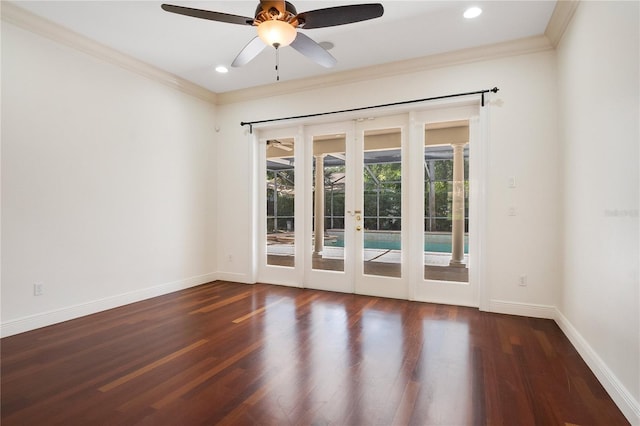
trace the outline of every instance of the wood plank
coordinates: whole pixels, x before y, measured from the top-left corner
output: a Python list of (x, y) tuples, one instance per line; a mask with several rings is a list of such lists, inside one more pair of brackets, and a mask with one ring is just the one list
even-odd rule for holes
[(208, 342), (206, 339), (202, 339), (178, 351), (172, 353), (154, 362), (132, 372), (99, 388), (100, 391), (105, 392), (109, 391), (143, 374), (147, 373), (160, 366), (165, 364), (186, 353)]
[(228, 305), (238, 301), (246, 298), (250, 296), (251, 292), (246, 292), (233, 296), (219, 302), (212, 304), (206, 306), (196, 310), (189, 312), (189, 314), (204, 313), (210, 312), (217, 309)]
[(200, 376), (171, 392), (152, 405), (155, 409), (160, 409), (170, 403), (177, 398), (185, 394), (197, 386), (228, 368), (252, 352), (258, 349), (262, 346), (263, 342), (258, 340), (239, 352), (235, 353), (224, 361)]
[(240, 317), (233, 320), (232, 322), (236, 324), (240, 323), (245, 320), (253, 317), (262, 313), (268, 309), (273, 307), (282, 302), (286, 299), (283, 298), (278, 300), (263, 307), (254, 310)]

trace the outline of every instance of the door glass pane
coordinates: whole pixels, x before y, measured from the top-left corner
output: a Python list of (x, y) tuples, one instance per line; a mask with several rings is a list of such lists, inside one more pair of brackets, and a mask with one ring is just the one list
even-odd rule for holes
[(295, 245), (294, 238), (295, 232), (294, 209), (295, 194), (294, 187), (295, 178), (294, 163), (294, 139), (268, 140), (266, 154), (266, 200), (267, 212), (266, 216), (267, 224), (266, 228), (267, 236), (267, 264), (290, 267), (295, 266)]
[(331, 134), (333, 135), (315, 136), (313, 140), (313, 216), (312, 269), (344, 271), (345, 191), (345, 179), (346, 139), (345, 134)]
[(424, 164), (424, 279), (435, 280), (468, 282), (468, 209), (469, 205), (468, 134), (468, 125), (450, 127), (436, 126), (425, 130)]
[(401, 129), (386, 129), (364, 132), (363, 194), (363, 210), (362, 219), (358, 220), (356, 211), (356, 226), (361, 226), (357, 241), (361, 241), (363, 249), (363, 274), (396, 277), (401, 277), (401, 271), (402, 181)]

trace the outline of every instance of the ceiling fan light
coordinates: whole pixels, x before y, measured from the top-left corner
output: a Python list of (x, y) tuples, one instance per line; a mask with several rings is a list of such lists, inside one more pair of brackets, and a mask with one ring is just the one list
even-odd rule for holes
[(259, 24), (258, 29), (257, 29), (259, 38), (266, 44), (270, 46), (279, 47), (287, 46), (295, 40), (297, 33), (296, 29), (290, 24), (286, 22), (277, 20), (268, 20)]

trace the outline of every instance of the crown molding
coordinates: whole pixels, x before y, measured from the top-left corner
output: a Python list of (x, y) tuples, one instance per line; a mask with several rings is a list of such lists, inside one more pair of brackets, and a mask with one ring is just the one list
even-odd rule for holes
[(558, 45), (563, 37), (565, 31), (569, 24), (581, 0), (558, 0), (555, 7), (546, 29), (545, 34), (555, 49)]
[(29, 12), (7, 1), (2, 1), (0, 14), (1, 20), (85, 53), (112, 64), (145, 77), (182, 92), (214, 104), (218, 101), (216, 94), (197, 85), (118, 51)]
[(418, 58), (340, 72), (322, 76), (276, 83), (217, 94), (217, 101), (219, 105), (229, 104), (278, 95), (289, 94), (301, 91), (351, 83), (397, 75), (413, 73), (431, 69), (532, 53), (554, 49), (546, 36), (540, 35), (511, 41), (439, 54)]

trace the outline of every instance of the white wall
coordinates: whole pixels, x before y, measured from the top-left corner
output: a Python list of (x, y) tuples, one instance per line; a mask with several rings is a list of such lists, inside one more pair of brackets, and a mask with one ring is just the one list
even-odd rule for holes
[(640, 424), (640, 377), (639, 210), (639, 90), (640, 80), (639, 57), (639, 20), (640, 10), (638, 2), (581, 2), (558, 49), (558, 63), (560, 111), (562, 119), (561, 142), (564, 147), (564, 271), (562, 292), (559, 304), (562, 326), (612, 395), (618, 394), (617, 402), (632, 423)]
[[(218, 260), (220, 276), (251, 282), (250, 235), (250, 213), (258, 204), (250, 193), (251, 152), (247, 129), (240, 126), (240, 122), (336, 110), (498, 87), (501, 91), (493, 97), (495, 105), (490, 106), (489, 190), (488, 209), (489, 225), (487, 243), (487, 293), (493, 310), (507, 312), (525, 312), (552, 317), (559, 294), (560, 278), (560, 195), (559, 147), (557, 142), (555, 56), (553, 49), (541, 52), (440, 68), (341, 85), (337, 85), (219, 106), (218, 112), (219, 122), (225, 123), (219, 135), (218, 193), (223, 201), (218, 209), (219, 256)], [(528, 287), (518, 286), (519, 274), (528, 274)], [(516, 176), (517, 188), (508, 189), (508, 176)], [(507, 216), (510, 205), (516, 207), (519, 214), (514, 217)]]
[[(216, 187), (214, 181), (214, 105), (3, 21), (2, 31), (2, 333), (7, 335), (211, 280), (216, 270), (215, 231)], [(33, 296), (33, 284), (44, 283), (44, 296)]]

